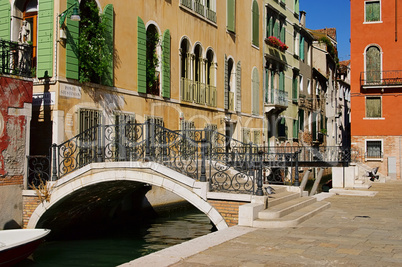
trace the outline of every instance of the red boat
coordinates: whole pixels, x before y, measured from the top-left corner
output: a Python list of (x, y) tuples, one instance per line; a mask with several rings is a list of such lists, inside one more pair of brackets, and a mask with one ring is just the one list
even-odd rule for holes
[(2, 267), (11, 266), (23, 260), (33, 253), (36, 248), (42, 243), (46, 235), (49, 234), (50, 230), (44, 229), (18, 229), (14, 230), (4, 230), (0, 231), (0, 266)]

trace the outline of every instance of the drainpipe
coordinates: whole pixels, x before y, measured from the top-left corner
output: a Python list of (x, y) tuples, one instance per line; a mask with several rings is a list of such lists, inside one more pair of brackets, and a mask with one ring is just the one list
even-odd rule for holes
[(395, 42), (397, 42), (397, 28), (398, 30), (397, 25), (398, 27), (397, 20), (397, 14), (398, 16), (397, 7), (398, 7), (397, 4), (398, 0), (395, 0)]

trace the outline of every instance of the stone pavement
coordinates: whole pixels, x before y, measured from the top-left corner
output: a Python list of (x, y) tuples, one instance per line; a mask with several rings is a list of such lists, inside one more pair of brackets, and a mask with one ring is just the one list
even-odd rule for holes
[(135, 260), (121, 266), (151, 266), (155, 267), (164, 266), (184, 267), (219, 266), (402, 266), (402, 181), (393, 181), (385, 183), (376, 183), (367, 191), (378, 191), (375, 196), (363, 196), (335, 195), (324, 200), (331, 202), (331, 207), (294, 228), (270, 229), (259, 229), (235, 226), (228, 229), (207, 235)]

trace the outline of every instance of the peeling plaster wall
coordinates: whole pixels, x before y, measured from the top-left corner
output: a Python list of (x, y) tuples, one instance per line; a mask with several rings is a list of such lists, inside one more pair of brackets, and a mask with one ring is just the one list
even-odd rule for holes
[(16, 184), (16, 183), (8, 180), (15, 178), (15, 176), (22, 176), (24, 172), (24, 163), (26, 147), (26, 138), (27, 124), (29, 124), (26, 118), (27, 112), (19, 112), (18, 110), (27, 109), (25, 103), (32, 103), (32, 93), (33, 85), (32, 81), (19, 79), (8, 77), (0, 77), (0, 186), (8, 184)]
[(14, 228), (17, 224), (22, 226), (22, 191), (24, 187), (25, 161), (28, 141), (27, 138), (29, 131), (31, 112), (33, 86), (33, 82), (28, 79), (21, 79), (14, 77), (10, 77), (0, 76), (0, 212), (0, 230), (11, 224)]

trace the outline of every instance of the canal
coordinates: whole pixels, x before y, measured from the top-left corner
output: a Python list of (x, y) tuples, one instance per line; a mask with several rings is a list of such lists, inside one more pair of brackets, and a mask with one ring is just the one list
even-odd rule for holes
[(121, 223), (116, 227), (109, 229), (96, 230), (90, 231), (86, 234), (81, 230), (79, 235), (69, 231), (64, 235), (54, 237), (42, 244), (31, 257), (17, 266), (23, 267), (32, 266), (115, 266), (174, 245), (211, 233), (214, 229), (207, 216), (191, 206), (187, 205), (175, 209), (159, 213), (158, 217), (137, 223)]

